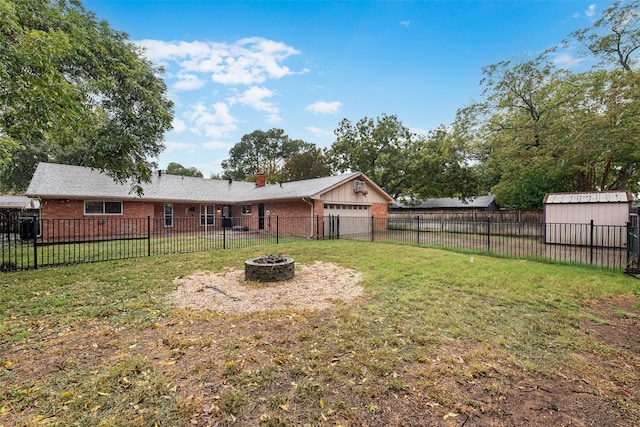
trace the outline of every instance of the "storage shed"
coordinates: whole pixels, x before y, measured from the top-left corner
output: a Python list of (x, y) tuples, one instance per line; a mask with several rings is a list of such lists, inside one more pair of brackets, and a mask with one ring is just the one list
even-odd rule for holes
[(550, 193), (544, 197), (545, 243), (580, 245), (596, 244), (600, 246), (607, 246), (620, 247), (626, 245), (626, 226), (630, 219), (633, 197), (629, 191), (603, 191), (601, 192)]

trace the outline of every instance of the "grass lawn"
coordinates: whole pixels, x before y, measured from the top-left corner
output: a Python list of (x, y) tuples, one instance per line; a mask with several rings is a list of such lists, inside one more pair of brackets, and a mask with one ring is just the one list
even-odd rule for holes
[[(63, 426), (213, 426), (217, 425), (268, 426), (393, 426), (640, 425), (640, 314), (634, 293), (639, 281), (619, 272), (472, 255), (394, 244), (335, 240), (286, 243), (279, 245), (98, 263), (0, 274), (0, 426), (58, 425)], [(204, 270), (242, 269), (245, 259), (268, 254), (293, 256), (297, 265), (319, 261), (336, 264), (362, 272), (363, 296), (355, 302), (336, 302), (330, 309), (318, 310), (293, 309), (245, 314), (230, 314), (175, 308), (171, 298), (177, 279)]]

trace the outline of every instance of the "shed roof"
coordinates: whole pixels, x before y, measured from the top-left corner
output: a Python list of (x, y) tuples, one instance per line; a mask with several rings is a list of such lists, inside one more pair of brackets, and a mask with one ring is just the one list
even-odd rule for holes
[(0, 196), (0, 208), (9, 209), (37, 209), (41, 206), (38, 200), (24, 196)]
[(577, 192), (555, 193), (549, 193), (544, 196), (543, 204), (573, 204), (596, 203), (628, 203), (632, 201), (633, 197), (631, 193), (627, 191), (603, 191), (599, 192)]
[(59, 198), (88, 199), (95, 198), (108, 199), (189, 202), (208, 202), (213, 201), (233, 203), (266, 200), (308, 198), (320, 198), (322, 194), (346, 182), (357, 178), (364, 179), (391, 202), (394, 200), (361, 172), (275, 184), (269, 184), (259, 188), (255, 183), (179, 176), (166, 174), (152, 176), (151, 183), (142, 183), (143, 195), (139, 196), (131, 191), (129, 185), (119, 183), (100, 171), (85, 167), (46, 163), (39, 163), (27, 191), (27, 195), (44, 198)]

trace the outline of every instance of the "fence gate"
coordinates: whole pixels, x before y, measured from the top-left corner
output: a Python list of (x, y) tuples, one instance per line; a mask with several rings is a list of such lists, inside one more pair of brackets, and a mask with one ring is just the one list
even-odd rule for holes
[(324, 238), (333, 239), (340, 239), (340, 216), (336, 215), (328, 215), (324, 217)]
[(625, 271), (625, 273), (635, 275), (640, 275), (640, 264), (639, 260), (640, 256), (640, 224), (637, 214), (631, 214), (630, 221), (628, 224), (627, 239), (627, 261)]

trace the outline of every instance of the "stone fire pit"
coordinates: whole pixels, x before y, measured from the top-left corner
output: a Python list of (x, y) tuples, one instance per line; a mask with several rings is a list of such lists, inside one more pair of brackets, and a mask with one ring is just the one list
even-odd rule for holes
[(245, 261), (245, 280), (265, 282), (274, 282), (288, 280), (294, 277), (295, 270), (294, 259), (289, 257), (270, 255), (262, 257), (254, 258)]

